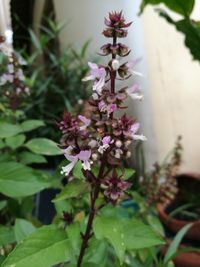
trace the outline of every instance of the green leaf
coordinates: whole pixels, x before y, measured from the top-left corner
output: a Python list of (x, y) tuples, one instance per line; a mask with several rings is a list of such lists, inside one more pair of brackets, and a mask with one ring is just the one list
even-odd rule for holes
[(24, 164), (40, 163), (47, 163), (47, 161), (44, 156), (35, 154), (27, 151), (24, 152), (20, 153), (19, 156), (20, 162)]
[(37, 154), (48, 155), (59, 155), (63, 153), (56, 143), (49, 139), (43, 138), (34, 138), (25, 144), (25, 148), (26, 147), (33, 152)]
[(41, 120), (28, 120), (24, 122), (21, 124), (21, 126), (23, 130), (23, 132), (27, 132), (33, 130), (42, 126), (45, 126), (44, 122)]
[(12, 197), (21, 197), (28, 196), (40, 191), (49, 186), (49, 185), (48, 181), (43, 178), (42, 176), (37, 173), (35, 173), (32, 169), (21, 164), (16, 162), (6, 162), (0, 164), (0, 192), (7, 196)]
[(5, 143), (1, 140), (0, 141), (0, 149), (4, 148), (5, 147)]
[(186, 19), (178, 21), (174, 21), (165, 11), (161, 10), (159, 10), (159, 14), (169, 22), (175, 26), (177, 30), (183, 33), (185, 37), (185, 44), (188, 48), (190, 51), (192, 55), (194, 60), (196, 60), (200, 61), (199, 42), (200, 44), (200, 29), (198, 25), (194, 22), (188, 19)]
[(95, 235), (97, 239), (101, 239), (105, 238), (111, 243), (114, 248), (119, 259), (121, 264), (123, 263), (125, 252), (127, 250), (140, 249), (149, 247), (163, 243), (163, 240), (148, 226), (137, 220), (125, 219), (120, 219), (116, 217), (97, 217), (94, 221), (94, 227), (93, 227)]
[(13, 228), (0, 225), (0, 247), (3, 246), (4, 246), (8, 244), (13, 243), (15, 242), (15, 238)]
[(53, 225), (49, 226), (44, 226), (37, 230), (19, 244), (17, 246), (8, 256), (1, 266), (2, 267), (9, 267), (13, 266), (18, 267), (49, 267), (59, 263), (63, 261), (69, 261), (71, 257), (71, 250), (69, 242), (67, 239), (65, 231), (59, 230), (56, 226)]
[(20, 126), (18, 125), (16, 125), (4, 122), (0, 122), (0, 138), (5, 138), (10, 137), (16, 135), (21, 132), (22, 132), (22, 130)]
[(66, 232), (67, 230), (67, 235), (69, 239), (71, 245), (74, 251), (75, 255), (78, 255), (79, 253), (80, 248), (81, 244), (81, 237), (80, 233), (81, 231), (79, 223), (76, 223), (72, 224), (68, 226)]
[(78, 161), (75, 166), (73, 170), (73, 176), (80, 179), (83, 179), (84, 177), (82, 170), (83, 166), (82, 168), (82, 163), (79, 161)]
[(36, 230), (36, 229), (29, 221), (22, 219), (16, 219), (15, 222), (14, 230), (16, 241), (19, 242), (23, 240), (24, 238), (28, 236)]
[(40, 41), (33, 31), (30, 29), (29, 28), (29, 32), (31, 39), (31, 40), (35, 47), (41, 52), (42, 52), (42, 48), (40, 42)]
[(56, 202), (67, 199), (77, 197), (89, 191), (89, 184), (84, 181), (78, 179), (74, 179), (65, 186), (63, 190), (59, 193), (53, 201), (54, 202)]
[(21, 134), (18, 135), (9, 137), (5, 139), (5, 142), (7, 145), (8, 146), (12, 149), (14, 150), (23, 145), (24, 142), (26, 138), (25, 135)]
[(125, 168), (125, 172), (123, 178), (124, 176), (125, 181), (126, 180), (130, 178), (134, 175), (135, 171), (134, 170), (129, 168)]
[(171, 244), (164, 258), (164, 264), (166, 264), (173, 258), (177, 251), (178, 247), (182, 240), (184, 236), (187, 232), (192, 226), (194, 224), (190, 223), (186, 225), (176, 234), (176, 235)]
[(0, 201), (0, 211), (5, 208), (7, 204), (7, 200), (4, 200)]
[(193, 9), (195, 1), (193, 0), (186, 0), (188, 1), (180, 0), (143, 0), (141, 4), (141, 11), (142, 13), (144, 9), (148, 4), (157, 5), (162, 3), (164, 4), (171, 10), (186, 17), (190, 15)]

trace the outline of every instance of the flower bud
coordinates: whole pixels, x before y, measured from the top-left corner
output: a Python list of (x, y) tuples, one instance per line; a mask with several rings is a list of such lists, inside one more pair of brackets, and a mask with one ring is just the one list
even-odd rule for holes
[(129, 151), (127, 151), (126, 156), (126, 158), (130, 158), (131, 156), (131, 152)]
[(117, 140), (115, 143), (116, 147), (120, 148), (122, 145), (122, 144), (121, 140)]
[(116, 59), (115, 58), (112, 62), (112, 66), (113, 70), (117, 71), (119, 69), (120, 65), (119, 61)]
[(98, 154), (97, 153), (93, 153), (92, 156), (92, 158), (95, 162), (98, 158)]
[(131, 140), (127, 140), (125, 143), (126, 148), (127, 147), (131, 144)]

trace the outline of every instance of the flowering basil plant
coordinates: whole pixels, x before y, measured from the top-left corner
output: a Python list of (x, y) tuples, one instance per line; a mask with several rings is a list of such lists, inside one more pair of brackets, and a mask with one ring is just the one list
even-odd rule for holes
[(127, 56), (130, 52), (129, 48), (117, 40), (127, 36), (127, 30), (132, 24), (125, 21), (122, 12), (112, 12), (105, 20), (106, 28), (102, 34), (112, 42), (101, 47), (103, 56), (111, 56), (107, 66), (88, 62), (90, 70), (87, 76), (83, 78), (83, 82), (93, 81), (93, 93), (89, 101), (90, 109), (90, 116), (78, 115), (72, 115), (64, 112), (62, 120), (57, 124), (62, 134), (60, 145), (67, 162), (62, 167), (61, 172), (64, 177), (65, 186), (61, 186), (61, 191), (53, 201), (57, 214), (51, 225), (39, 228), (17, 245), (14, 251), (4, 260), (2, 267), (14, 266), (19, 267), (48, 267), (52, 266), (81, 267), (102, 267), (133, 266), (134, 250), (150, 248), (163, 243), (161, 236), (141, 220), (135, 218), (122, 207), (123, 200), (133, 198), (130, 188), (132, 184), (127, 178), (133, 174), (124, 167), (125, 160), (131, 156), (130, 146), (132, 142), (145, 141), (146, 136), (138, 134), (140, 124), (133, 118), (129, 117), (126, 113), (120, 116), (115, 115), (117, 111), (125, 108), (124, 101), (128, 96), (141, 101), (143, 97), (139, 91), (139, 84), (134, 84), (130, 87), (124, 86), (118, 89), (116, 87), (116, 80), (122, 81), (133, 75), (142, 75), (134, 69), (138, 60), (123, 63), (120, 58)]

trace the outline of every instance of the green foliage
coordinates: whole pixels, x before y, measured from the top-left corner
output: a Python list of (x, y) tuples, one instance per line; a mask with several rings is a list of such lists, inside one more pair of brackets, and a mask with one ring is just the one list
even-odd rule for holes
[(18, 243), (35, 231), (36, 229), (33, 225), (33, 224), (26, 220), (22, 219), (17, 219), (15, 220), (14, 231), (16, 240)]
[(40, 27), (40, 33), (39, 37), (31, 30), (29, 30), (30, 36), (30, 40), (34, 48), (32, 53), (29, 56), (22, 51), (22, 54), (28, 63), (28, 68), (25, 70), (27, 78), (26, 82), (31, 89), (31, 96), (26, 108), (26, 113), (28, 117), (35, 117), (44, 121), (47, 127), (39, 130), (41, 136), (49, 137), (53, 140), (57, 140), (58, 136), (55, 130), (55, 121), (60, 119), (64, 110), (70, 111), (75, 110), (80, 110), (82, 106), (81, 102), (88, 98), (89, 94), (89, 84), (85, 83), (81, 81), (88, 71), (87, 60), (87, 52), (90, 41), (88, 41), (79, 49), (75, 48), (74, 44), (69, 45), (62, 50), (59, 43), (59, 34), (65, 26), (49, 18), (46, 18), (46, 23)]
[(125, 251), (139, 249), (153, 246), (158, 245), (163, 243), (163, 240), (148, 226), (139, 221), (131, 219), (125, 219), (117, 220), (116, 217), (97, 217), (94, 222), (94, 232), (97, 238), (97, 239), (101, 239), (106, 238), (112, 245), (115, 249), (115, 251), (121, 263), (122, 263), (124, 259)]
[(62, 153), (61, 149), (59, 149), (57, 144), (53, 141), (49, 139), (45, 138), (35, 138), (33, 139), (32, 139), (25, 144), (25, 147), (32, 151), (34, 153), (43, 155), (47, 155), (51, 156), (54, 155), (58, 155), (62, 154)]
[(9, 147), (14, 150), (23, 145), (24, 142), (26, 138), (26, 136), (22, 134), (20, 134), (18, 135), (9, 137), (8, 136), (5, 140), (6, 145)]
[(177, 234), (171, 244), (164, 258), (164, 264), (170, 263), (169, 262), (172, 258), (173, 260), (173, 258), (177, 252), (178, 246), (180, 245), (181, 241), (182, 240), (184, 236), (187, 232), (192, 226), (192, 224), (188, 224), (184, 226)]
[(41, 155), (36, 154), (26, 151), (22, 152), (19, 155), (20, 162), (27, 165), (29, 164), (36, 163), (47, 163), (47, 161), (45, 157)]
[(89, 192), (89, 188), (90, 188), (89, 184), (83, 181), (78, 179), (74, 179), (66, 185), (63, 189), (56, 197), (53, 201), (53, 202), (57, 202), (58, 201), (67, 199), (72, 198), (78, 197), (87, 192)]
[(15, 125), (7, 122), (1, 121), (0, 122), (0, 138), (5, 138), (17, 135), (18, 134), (21, 132), (22, 132), (22, 130), (20, 126), (21, 125)]
[(22, 197), (31, 195), (44, 189), (45, 188), (49, 187), (49, 182), (46, 180), (40, 175), (32, 170), (32, 168), (27, 167), (19, 163), (15, 162), (6, 162), (0, 164), (0, 192), (5, 195), (11, 197)]
[(42, 126), (45, 126), (44, 122), (40, 120), (28, 120), (24, 121), (21, 125), (21, 126), (23, 130), (23, 132), (26, 132), (31, 131), (38, 128)]
[(12, 266), (19, 267), (47, 267), (52, 266), (60, 262), (70, 260), (71, 256), (71, 249), (66, 234), (63, 230), (59, 230), (58, 228), (53, 225), (49, 226), (45, 226), (37, 230), (29, 236), (22, 242), (18, 244), (14, 250), (13, 250), (2, 264), (1, 267), (8, 267)]
[(199, 50), (200, 38), (200, 26), (199, 21), (197, 21), (193, 20), (190, 16), (193, 10), (195, 4), (195, 0), (186, 0), (188, 1), (182, 0), (143, 0), (141, 4), (141, 7), (140, 12), (142, 13), (147, 5), (157, 5), (161, 3), (162, 3), (171, 10), (183, 16), (185, 18), (178, 20), (179, 21), (173, 19), (167, 12), (161, 9), (158, 9), (160, 16), (166, 19), (166, 21), (175, 26), (178, 31), (184, 34), (185, 38), (185, 44), (188, 49), (189, 49), (194, 60), (196, 60), (200, 61), (200, 54)]
[(186, 0), (188, 1), (182, 0), (143, 0), (141, 4), (141, 12), (143, 12), (145, 7), (150, 4), (155, 5), (157, 5), (162, 3), (168, 7), (171, 10), (184, 16), (189, 16), (191, 13), (193, 9), (195, 1), (193, 0)]
[(4, 246), (11, 243), (14, 243), (15, 239), (14, 231), (12, 227), (8, 227), (0, 225), (0, 246)]
[(175, 26), (178, 31), (182, 32), (185, 36), (185, 45), (187, 46), (191, 53), (194, 59), (200, 61), (200, 54), (199, 50), (200, 38), (200, 25), (196, 22), (187, 18), (177, 21), (173, 20), (165, 11), (159, 10), (158, 11), (161, 17), (165, 18), (169, 23)]

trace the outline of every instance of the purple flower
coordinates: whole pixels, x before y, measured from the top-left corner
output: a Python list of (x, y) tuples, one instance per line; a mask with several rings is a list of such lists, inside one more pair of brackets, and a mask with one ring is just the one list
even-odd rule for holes
[(103, 86), (104, 86), (105, 82), (106, 72), (104, 67), (100, 67), (96, 64), (94, 63), (88, 62), (89, 68), (90, 66), (90, 71), (89, 75), (84, 78), (83, 81), (94, 80), (93, 89), (95, 91), (99, 94), (101, 94)]
[(116, 172), (114, 171), (111, 177), (108, 177), (103, 183), (106, 188), (104, 192), (104, 194), (114, 205), (120, 197), (123, 196), (125, 190), (127, 190), (131, 185), (131, 184), (123, 180), (122, 178), (118, 177)]
[(134, 70), (135, 66), (141, 61), (141, 58), (137, 58), (137, 59), (131, 61), (127, 63), (126, 64), (127, 70), (130, 74), (139, 76), (143, 76), (143, 74)]
[(63, 167), (61, 173), (66, 175), (67, 177), (72, 170), (76, 164), (79, 159), (82, 163), (83, 169), (86, 170), (90, 170), (90, 164), (89, 160), (91, 155), (91, 150), (81, 150), (78, 154), (72, 155), (73, 148), (74, 147), (70, 146), (66, 149), (65, 148), (64, 154), (67, 160), (71, 161), (70, 162), (67, 166)]
[(107, 111), (108, 115), (109, 115), (115, 111), (116, 109), (117, 111), (117, 105), (115, 104), (109, 104), (107, 107)]
[(126, 90), (127, 93), (132, 99), (136, 100), (140, 100), (140, 101), (144, 99), (144, 96), (138, 92), (140, 88), (138, 84), (134, 84), (133, 86), (127, 89)]
[(147, 139), (143, 134), (139, 135), (136, 134), (139, 129), (140, 125), (139, 123), (134, 123), (131, 127), (131, 135), (134, 140), (146, 141)]
[(103, 154), (105, 150), (106, 151), (110, 146), (110, 143), (111, 145), (114, 141), (115, 140), (111, 140), (111, 136), (105, 136), (104, 138), (103, 136), (102, 142), (101, 140), (102, 144), (103, 145), (99, 146), (98, 151), (100, 154)]
[(80, 128), (81, 131), (84, 130), (90, 125), (91, 121), (91, 120), (86, 118), (85, 116), (79, 115), (78, 117), (81, 122), (83, 122), (83, 124)]

